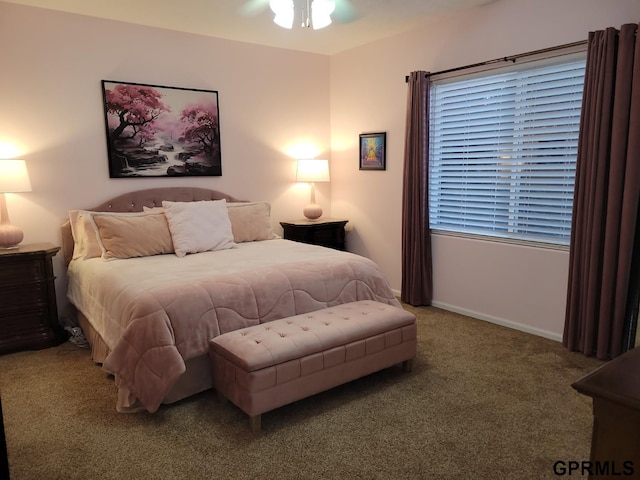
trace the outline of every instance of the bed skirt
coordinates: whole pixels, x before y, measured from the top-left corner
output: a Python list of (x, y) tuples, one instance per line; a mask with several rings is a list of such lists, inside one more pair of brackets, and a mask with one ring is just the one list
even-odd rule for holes
[[(185, 361), (186, 371), (172, 387), (163, 400), (162, 404), (171, 404), (193, 395), (212, 388), (212, 380), (208, 353)], [(94, 363), (101, 365), (110, 352), (109, 348), (85, 316), (76, 309), (72, 307), (75, 312), (76, 323), (82, 330), (91, 348), (91, 358)], [(117, 385), (117, 379), (114, 380), (118, 389), (116, 409), (121, 413), (134, 413), (146, 410), (129, 391), (126, 387)]]

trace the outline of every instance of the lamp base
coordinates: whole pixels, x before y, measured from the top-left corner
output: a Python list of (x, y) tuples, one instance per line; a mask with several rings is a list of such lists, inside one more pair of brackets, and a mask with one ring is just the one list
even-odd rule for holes
[(313, 221), (319, 219), (322, 215), (323, 211), (319, 204), (314, 203), (310, 203), (304, 207), (303, 212), (304, 216), (309, 220)]
[(0, 224), (0, 249), (18, 248), (19, 244), (23, 239), (23, 233), (22, 229), (16, 226), (9, 224)]

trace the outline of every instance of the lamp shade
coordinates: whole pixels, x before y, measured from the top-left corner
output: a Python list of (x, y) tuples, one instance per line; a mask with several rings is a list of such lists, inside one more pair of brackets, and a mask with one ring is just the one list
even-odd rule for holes
[(2, 159), (0, 162), (0, 193), (8, 193), (27, 192), (31, 191), (31, 186), (26, 166), (26, 162), (23, 160), (10, 160)]
[(330, 182), (329, 165), (328, 159), (299, 159), (297, 163), (297, 171), (296, 180), (300, 182)]

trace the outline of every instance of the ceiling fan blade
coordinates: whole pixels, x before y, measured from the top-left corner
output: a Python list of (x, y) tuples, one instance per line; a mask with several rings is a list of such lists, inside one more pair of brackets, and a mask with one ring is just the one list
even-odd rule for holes
[(349, 0), (335, 0), (336, 7), (334, 12), (332, 15), (336, 20), (342, 23), (349, 23), (354, 21), (360, 17), (357, 10)]
[(259, 13), (265, 9), (269, 4), (269, 0), (246, 0), (240, 8), (240, 13), (244, 15), (254, 15)]
[[(356, 20), (359, 16), (357, 9), (352, 4), (349, 0), (335, 0), (335, 9), (332, 16), (335, 20), (341, 23), (349, 23)], [(269, 5), (269, 0), (246, 0), (239, 9), (240, 13), (246, 16), (257, 15), (266, 9)]]

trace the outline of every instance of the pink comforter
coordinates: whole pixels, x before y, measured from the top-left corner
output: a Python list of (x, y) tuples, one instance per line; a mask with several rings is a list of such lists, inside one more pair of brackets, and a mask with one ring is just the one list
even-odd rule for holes
[[(371, 299), (394, 305), (399, 305), (387, 281), (375, 263), (363, 257), (337, 252), (344, 255), (281, 265), (264, 266), (248, 271), (174, 281), (147, 288), (119, 287), (111, 294), (97, 290), (89, 291), (87, 305), (96, 298), (102, 298), (110, 318), (119, 318), (122, 335), (118, 340), (109, 341), (109, 334), (101, 332), (112, 350), (102, 367), (114, 374), (119, 385), (127, 388), (150, 413), (156, 411), (167, 393), (185, 370), (185, 360), (208, 353), (208, 341), (213, 337), (236, 329), (352, 301)], [(83, 283), (80, 277), (71, 282), (76, 286), (70, 289), (70, 299), (78, 306), (84, 300), (73, 290)], [(119, 273), (120, 277), (125, 278), (127, 273)]]

